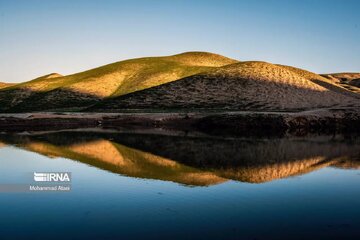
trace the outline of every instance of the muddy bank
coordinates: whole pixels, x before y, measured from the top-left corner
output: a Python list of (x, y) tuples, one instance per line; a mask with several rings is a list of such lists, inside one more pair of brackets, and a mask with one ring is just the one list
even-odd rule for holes
[(345, 132), (360, 132), (360, 111), (357, 109), (321, 109), (319, 110), (293, 113), (285, 112), (209, 112), (167, 113), (44, 113), (22, 114), (0, 114), (0, 131), (16, 131), (81, 128), (86, 127), (121, 128), (159, 128), (172, 130), (191, 131), (198, 131), (207, 133), (213, 135), (281, 135), (287, 133), (293, 133), (299, 135), (310, 132), (326, 133)]

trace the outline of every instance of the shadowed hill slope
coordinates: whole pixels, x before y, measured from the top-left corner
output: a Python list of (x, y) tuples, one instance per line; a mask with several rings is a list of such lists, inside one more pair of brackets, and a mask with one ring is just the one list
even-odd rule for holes
[(360, 78), (360, 73), (331, 73), (329, 74), (320, 74), (324, 77), (331, 78), (331, 77), (340, 81), (347, 81)]
[(163, 57), (151, 57), (125, 60), (86, 71), (66, 76), (55, 73), (49, 74), (30, 81), (3, 88), (0, 83), (0, 112), (74, 111), (113, 112), (129, 111), (141, 109), (154, 110), (178, 110), (207, 109), (265, 111), (297, 111), (321, 108), (340, 107), (358, 107), (360, 96), (358, 74), (348, 73), (321, 75), (293, 67), (262, 62), (241, 62), (212, 53), (200, 52), (187, 52), (180, 54)]
[(92, 111), (108, 111), (110, 112), (121, 111), (125, 109), (220, 109), (243, 110), (274, 111), (291, 111), (330, 107), (340, 107), (355, 106), (359, 104), (359, 99), (356, 98), (355, 94), (339, 87), (331, 85), (327, 88), (318, 84), (313, 81), (319, 81), (326, 84), (322, 77), (314, 73), (291, 67), (271, 64), (264, 62), (240, 62), (209, 71), (193, 75), (174, 82), (169, 83), (121, 96), (108, 99), (88, 109)]
[(218, 67), (237, 62), (237, 61), (215, 54), (203, 52), (189, 52), (167, 57), (153, 57), (134, 59), (118, 62), (72, 75), (64, 76), (57, 74), (52, 74), (41, 77), (28, 82), (19, 84), (0, 92), (0, 100), (2, 104), (0, 107), (0, 111), (11, 111), (15, 112), (38, 111), (62, 109), (67, 110), (76, 110), (91, 105), (104, 98), (111, 96), (118, 96), (158, 85), (179, 79)]
[(359, 94), (360, 92), (360, 73), (332, 73), (330, 74), (322, 74), (322, 76), (335, 84), (344, 88), (348, 90)]

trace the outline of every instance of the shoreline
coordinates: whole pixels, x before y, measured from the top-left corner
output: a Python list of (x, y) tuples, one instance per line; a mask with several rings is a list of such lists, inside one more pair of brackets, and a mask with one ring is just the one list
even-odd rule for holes
[(192, 131), (197, 131), (214, 134), (234, 135), (279, 134), (290, 132), (300, 133), (305, 132), (332, 133), (333, 132), (360, 132), (360, 110), (355, 108), (344, 108), (334, 109), (321, 109), (299, 112), (258, 112), (240, 111), (176, 112), (145, 112), (103, 113), (57, 112), (59, 113), (50, 112), (26, 113), (8, 113), (0, 114), (0, 132), (17, 131), (78, 128), (87, 127), (118, 128), (163, 128), (171, 130)]

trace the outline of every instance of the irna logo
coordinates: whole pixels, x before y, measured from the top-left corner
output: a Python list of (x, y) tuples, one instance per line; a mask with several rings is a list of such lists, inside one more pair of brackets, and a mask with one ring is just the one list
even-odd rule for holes
[(70, 182), (71, 180), (71, 173), (65, 172), (44, 172), (40, 173), (34, 172), (34, 181), (39, 182)]

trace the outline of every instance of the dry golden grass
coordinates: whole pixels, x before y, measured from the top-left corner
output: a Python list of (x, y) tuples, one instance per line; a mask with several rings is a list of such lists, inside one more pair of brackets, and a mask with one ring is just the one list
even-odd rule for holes
[(183, 64), (191, 66), (203, 66), (216, 67), (220, 67), (238, 62), (237, 60), (231, 59), (217, 54), (205, 52), (187, 52), (168, 57), (169, 60), (177, 62), (181, 62)]
[(15, 85), (11, 83), (6, 83), (0, 82), (0, 89), (2, 89), (8, 87)]
[(14, 89), (19, 88), (25, 88), (34, 91), (47, 91), (45, 90), (49, 89), (49, 85), (56, 84), (58, 83), (59, 78), (63, 77), (63, 76), (57, 73), (50, 73), (52, 74), (45, 75), (37, 78), (28, 82), (18, 84), (13, 86)]
[[(295, 87), (318, 91), (327, 91), (324, 88), (311, 82), (306, 74), (299, 74), (298, 71), (294, 71), (295, 68), (291, 68), (280, 66), (265, 62), (250, 61), (248, 62), (244, 62), (223, 67), (218, 70), (212, 72), (215, 76), (219, 74), (223, 75), (229, 78), (234, 78), (250, 80), (262, 81), (265, 83), (275, 83), (282, 84)], [(317, 74), (309, 73), (309, 75), (315, 75)]]
[(360, 94), (360, 73), (334, 73), (330, 74), (322, 74), (323, 77), (334, 84), (347, 90), (355, 93)]
[(153, 57), (125, 60), (86, 71), (66, 76), (54, 73), (0, 90), (1, 111), (25, 112), (42, 111), (78, 111), (82, 110), (99, 111), (121, 111), (130, 109), (145, 108), (169, 109), (190, 108), (274, 111), (295, 111), (319, 108), (355, 106), (359, 105), (360, 88), (356, 87), (357, 83), (351, 84), (338, 79), (358, 77), (359, 74), (345, 73), (322, 76), (308, 71), (289, 66), (279, 65), (263, 62), (241, 62), (215, 54), (203, 52), (189, 52), (171, 56), (159, 57)]
[(193, 75), (189, 77), (176, 81), (115, 98), (100, 103), (90, 109), (93, 111), (121, 111), (125, 109), (189, 109), (193, 108), (212, 109), (250, 110), (265, 111), (289, 111), (302, 110), (331, 107), (352, 106), (359, 104), (359, 100), (349, 95), (347, 91), (339, 88), (330, 90), (312, 81), (317, 79), (319, 81), (323, 78), (316, 74), (290, 67), (285, 67), (264, 62), (255, 62), (251, 61), (232, 64), (209, 71)]
[(330, 76), (337, 79), (344, 81), (346, 81), (360, 78), (360, 73), (350, 73), (347, 72), (343, 73), (336, 73), (324, 74), (321, 75), (325, 76)]

